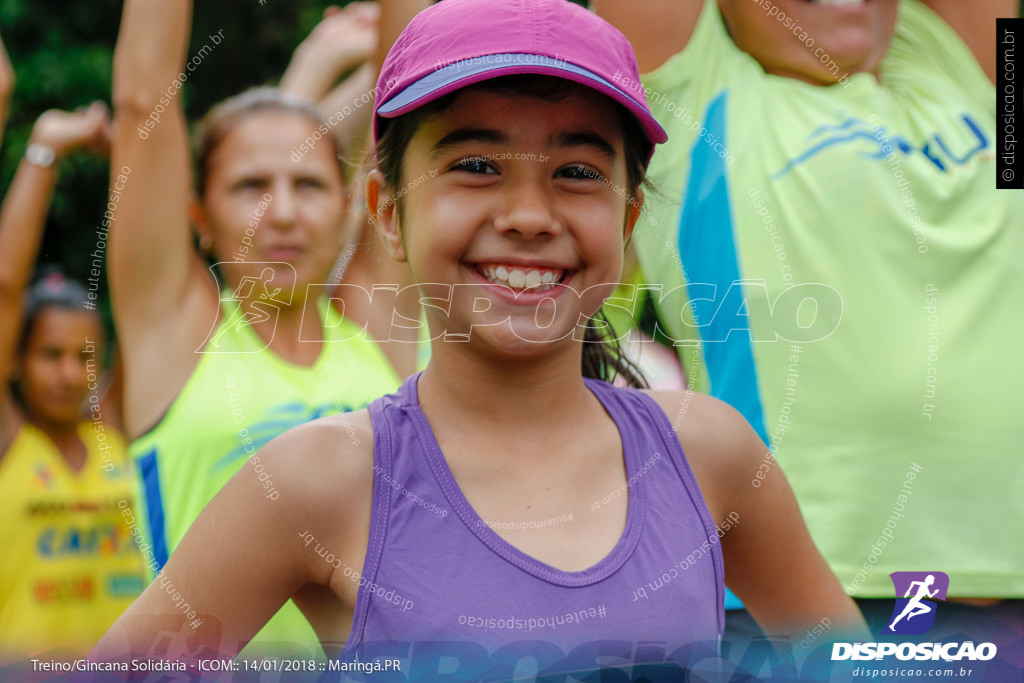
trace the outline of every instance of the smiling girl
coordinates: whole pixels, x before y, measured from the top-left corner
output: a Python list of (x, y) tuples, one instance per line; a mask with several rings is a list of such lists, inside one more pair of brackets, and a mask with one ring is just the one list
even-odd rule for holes
[[(199, 516), (166, 567), (196, 611), (210, 615), (191, 644), (233, 655), (286, 599), (293, 598), (324, 642), (341, 646), (344, 658), (398, 657), (411, 680), (437, 668), (443, 655), (457, 658), (456, 679), (511, 676), (520, 658), (545, 672), (596, 668), (604, 656), (623, 664), (650, 660), (638, 643), (656, 643), (654, 661), (686, 666), (694, 643), (715, 645), (723, 627), (722, 596), (728, 582), (770, 633), (797, 634), (828, 617), (838, 631), (861, 628), (863, 622), (810, 541), (791, 492), (777, 466), (758, 478), (765, 450), (743, 418), (720, 401), (686, 392), (648, 392), (610, 385), (616, 363), (584, 329), (619, 280), (624, 246), (641, 209), (641, 183), (653, 146), (666, 138), (644, 102), (610, 85), (615, 73), (637, 76), (629, 42), (599, 18), (563, 0), (447, 0), (419, 14), (395, 43), (380, 75), (375, 122), (378, 154), (366, 186), (369, 209), (392, 257), (408, 264), (421, 289), (434, 346), (428, 368), (364, 411), (321, 419), (278, 437), (260, 452), (282, 495), (277, 505), (264, 499), (258, 477), (245, 467)], [(185, 619), (161, 591), (149, 589), (108, 634), (95, 654), (110, 658), (146, 652), (160, 629), (178, 630)]]

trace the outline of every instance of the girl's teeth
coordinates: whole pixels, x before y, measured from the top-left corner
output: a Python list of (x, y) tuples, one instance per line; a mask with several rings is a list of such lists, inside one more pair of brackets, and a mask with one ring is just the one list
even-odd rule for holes
[(815, 4), (830, 6), (849, 6), (865, 4), (866, 0), (810, 0)]
[(483, 266), (479, 270), (486, 278), (494, 282), (505, 285), (517, 290), (526, 290), (543, 291), (553, 288), (563, 275), (565, 271), (535, 270), (510, 269), (504, 266)]

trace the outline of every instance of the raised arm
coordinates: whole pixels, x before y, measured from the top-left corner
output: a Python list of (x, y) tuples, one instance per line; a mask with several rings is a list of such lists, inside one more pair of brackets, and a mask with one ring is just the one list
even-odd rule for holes
[(380, 10), (375, 2), (354, 2), (341, 11), (336, 6), (325, 10), (323, 19), (297, 48), (281, 80), (280, 87), (283, 91), (317, 102), (323, 99), (343, 74), (370, 59), (376, 47), (377, 27)]
[(621, 0), (590, 0), (591, 9), (622, 32), (630, 41), (636, 54), (640, 73), (645, 74), (656, 69), (686, 46), (694, 30), (703, 7), (705, 0), (635, 0), (628, 2)]
[[(24, 294), (36, 260), (57, 177), (58, 164), (70, 151), (89, 146), (102, 153), (109, 148), (109, 119), (106, 107), (98, 102), (88, 108), (74, 113), (52, 110), (41, 115), (33, 127), (26, 155), (20, 163), (0, 209), (0, 295), (0, 377), (8, 377), (15, 355), (21, 328)], [(5, 385), (0, 391), (0, 454), (8, 447), (15, 425), (7, 390)]]
[(165, 411), (196, 363), (195, 351), (217, 316), (218, 297), (204, 264), (193, 247), (188, 218), (191, 168), (181, 90), (190, 28), (192, 3), (187, 0), (126, 0), (114, 60), (115, 131), (112, 154), (110, 203), (113, 207), (110, 229), (108, 268), (114, 316), (124, 355), (126, 373), (126, 425), (131, 437), (150, 425)]
[(357, 166), (368, 143), (373, 110), (373, 95), (376, 79), (376, 72), (369, 62), (364, 64), (343, 81), (330, 90), (319, 102), (319, 109), (332, 125), (330, 129), (338, 140), (347, 159)]
[(924, 4), (942, 17), (960, 36), (971, 50), (993, 84), (996, 80), (997, 52), (996, 18), (1007, 18), (1018, 17), (1020, 13), (1020, 5), (1018, 0), (974, 0), (967, 2), (960, 0), (922, 0)]
[(0, 141), (2, 141), (4, 129), (6, 124), (7, 115), (9, 100), (15, 84), (15, 75), (4, 46), (2, 40), (0, 40)]
[(414, 16), (434, 3), (430, 0), (380, 0), (381, 11), (380, 15), (378, 39), (374, 62), (378, 74), (388, 52), (395, 41)]
[[(342, 10), (332, 7), (325, 11), (324, 18), (296, 50), (280, 84), (283, 91), (315, 102), (345, 154), (352, 159), (359, 159), (373, 111), (373, 91), (376, 73), (370, 60), (376, 47), (380, 8), (375, 2), (355, 2)], [(352, 72), (339, 83), (338, 78), (347, 72)]]
[[(202, 511), (155, 580), (119, 618), (89, 656), (93, 659), (127, 659), (151, 655), (168, 633), (188, 634), (190, 651), (161, 651), (159, 657), (181, 660), (193, 659), (204, 648), (203, 658), (234, 656), (288, 599), (293, 597), (323, 640), (343, 642), (350, 624), (346, 620), (354, 605), (358, 584), (335, 570), (341, 566), (363, 566), (373, 478), (370, 423), (365, 411), (347, 414), (349, 429), (355, 429), (364, 448), (348, 445), (341, 416), (315, 421), (284, 433), (255, 454)], [(268, 497), (265, 481), (271, 482), (276, 496)], [(137, 522), (141, 511), (133, 510), (128, 523)], [(356, 555), (344, 554), (347, 547)]]

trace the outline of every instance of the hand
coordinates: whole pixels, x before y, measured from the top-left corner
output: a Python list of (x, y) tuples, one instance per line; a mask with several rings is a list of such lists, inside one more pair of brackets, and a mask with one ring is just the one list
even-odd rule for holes
[(73, 112), (68, 112), (56, 109), (47, 111), (38, 118), (33, 128), (30, 142), (43, 144), (52, 148), (57, 158), (62, 158), (74, 150), (87, 149), (100, 156), (108, 156), (112, 137), (112, 127), (109, 111), (103, 102), (94, 102), (86, 108), (80, 108)]
[(336, 6), (327, 7), (324, 12), (324, 17), (303, 43), (337, 69), (339, 73), (370, 58), (376, 46), (378, 21), (380, 16), (380, 9), (376, 2), (354, 2), (341, 9)]
[(296, 50), (280, 84), (282, 90), (318, 102), (331, 88), (342, 73), (370, 59), (376, 48), (380, 8), (375, 2), (356, 2), (350, 4), (343, 10), (333, 6), (326, 9), (322, 20)]

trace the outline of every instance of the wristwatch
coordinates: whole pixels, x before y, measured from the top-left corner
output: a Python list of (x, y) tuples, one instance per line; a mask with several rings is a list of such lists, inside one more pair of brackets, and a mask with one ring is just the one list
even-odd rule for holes
[(49, 146), (39, 143), (32, 143), (27, 148), (25, 152), (25, 160), (31, 164), (43, 168), (48, 168), (52, 166), (56, 156), (53, 148)]

